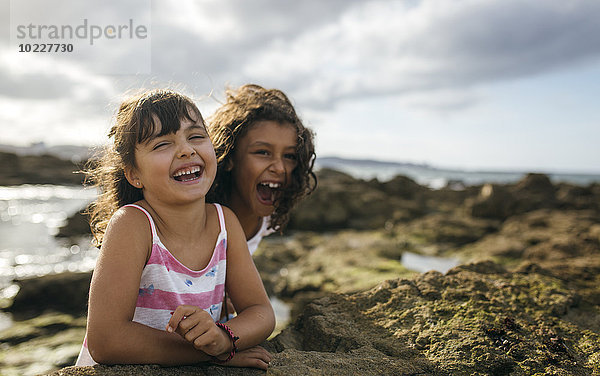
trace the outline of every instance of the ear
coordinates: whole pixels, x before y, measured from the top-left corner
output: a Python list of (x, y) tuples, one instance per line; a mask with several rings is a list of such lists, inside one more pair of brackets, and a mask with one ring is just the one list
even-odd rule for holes
[(133, 168), (128, 167), (124, 169), (124, 173), (127, 180), (133, 187), (141, 189), (143, 188), (143, 184), (140, 180), (138, 175), (134, 168)]

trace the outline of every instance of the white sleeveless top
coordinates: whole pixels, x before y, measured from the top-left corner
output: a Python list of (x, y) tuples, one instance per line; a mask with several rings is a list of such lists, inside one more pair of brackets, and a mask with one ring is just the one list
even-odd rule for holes
[(247, 240), (247, 243), (250, 254), (253, 255), (262, 239), (262, 238), (275, 232), (275, 230), (271, 228), (271, 229), (268, 228), (270, 224), (270, 217), (263, 217), (261, 227), (259, 230), (251, 239)]

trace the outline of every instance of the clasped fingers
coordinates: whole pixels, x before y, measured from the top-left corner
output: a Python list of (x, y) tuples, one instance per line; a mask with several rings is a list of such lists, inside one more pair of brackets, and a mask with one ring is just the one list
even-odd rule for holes
[(171, 333), (175, 332), (192, 344), (195, 348), (204, 352), (209, 355), (216, 356), (231, 350), (231, 341), (225, 332), (216, 326), (212, 318), (207, 312), (196, 306), (180, 305), (173, 313), (166, 327), (166, 331)]
[(213, 323), (212, 327), (201, 335), (196, 337), (191, 341), (196, 349), (200, 350), (211, 356), (217, 356), (231, 351), (232, 347), (231, 340), (227, 334)]
[(183, 335), (193, 327), (204, 322), (207, 328), (209, 323), (213, 323), (211, 316), (206, 312), (197, 306), (181, 305), (173, 312), (171, 318), (167, 324), (166, 331), (171, 332), (177, 331), (179, 334)]

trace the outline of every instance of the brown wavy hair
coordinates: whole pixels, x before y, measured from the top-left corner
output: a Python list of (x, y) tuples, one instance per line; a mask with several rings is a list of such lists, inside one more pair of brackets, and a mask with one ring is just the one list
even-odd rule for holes
[(226, 90), (226, 103), (221, 106), (209, 120), (209, 133), (214, 146), (217, 159), (217, 172), (215, 180), (207, 198), (207, 202), (217, 202), (225, 205), (229, 204), (233, 185), (231, 171), (227, 171), (226, 167), (233, 156), (237, 144), (254, 124), (260, 121), (272, 121), (290, 124), (295, 128), (298, 140), (296, 149), (297, 165), (292, 172), (290, 182), (279, 199), (275, 203), (275, 210), (271, 217), (271, 228), (281, 230), (289, 220), (289, 213), (296, 203), (316, 189), (317, 179), (313, 169), (316, 156), (314, 150), (314, 134), (310, 129), (304, 126), (288, 97), (282, 91), (275, 89), (266, 89), (256, 84), (246, 84), (236, 90), (230, 89)]
[(204, 122), (200, 112), (190, 98), (170, 90), (158, 89), (139, 93), (128, 98), (121, 104), (116, 116), (115, 123), (107, 136), (114, 141), (106, 146), (98, 158), (92, 158), (85, 168), (86, 179), (85, 184), (94, 186), (100, 191), (96, 201), (89, 205), (85, 213), (89, 216), (94, 245), (100, 246), (109, 221), (116, 210), (125, 205), (144, 199), (142, 189), (130, 185), (125, 176), (125, 168), (136, 167), (135, 150), (137, 144), (143, 143), (153, 138), (177, 132), (182, 120), (199, 121)]

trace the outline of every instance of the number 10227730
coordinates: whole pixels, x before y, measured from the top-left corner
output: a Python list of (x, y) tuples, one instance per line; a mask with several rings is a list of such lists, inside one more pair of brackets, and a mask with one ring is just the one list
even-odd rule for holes
[(32, 44), (26, 43), (28, 44), (18, 44), (18, 52), (48, 53), (59, 52), (64, 53), (73, 52), (73, 44), (55, 43), (45, 43), (37, 44), (39, 43)]

